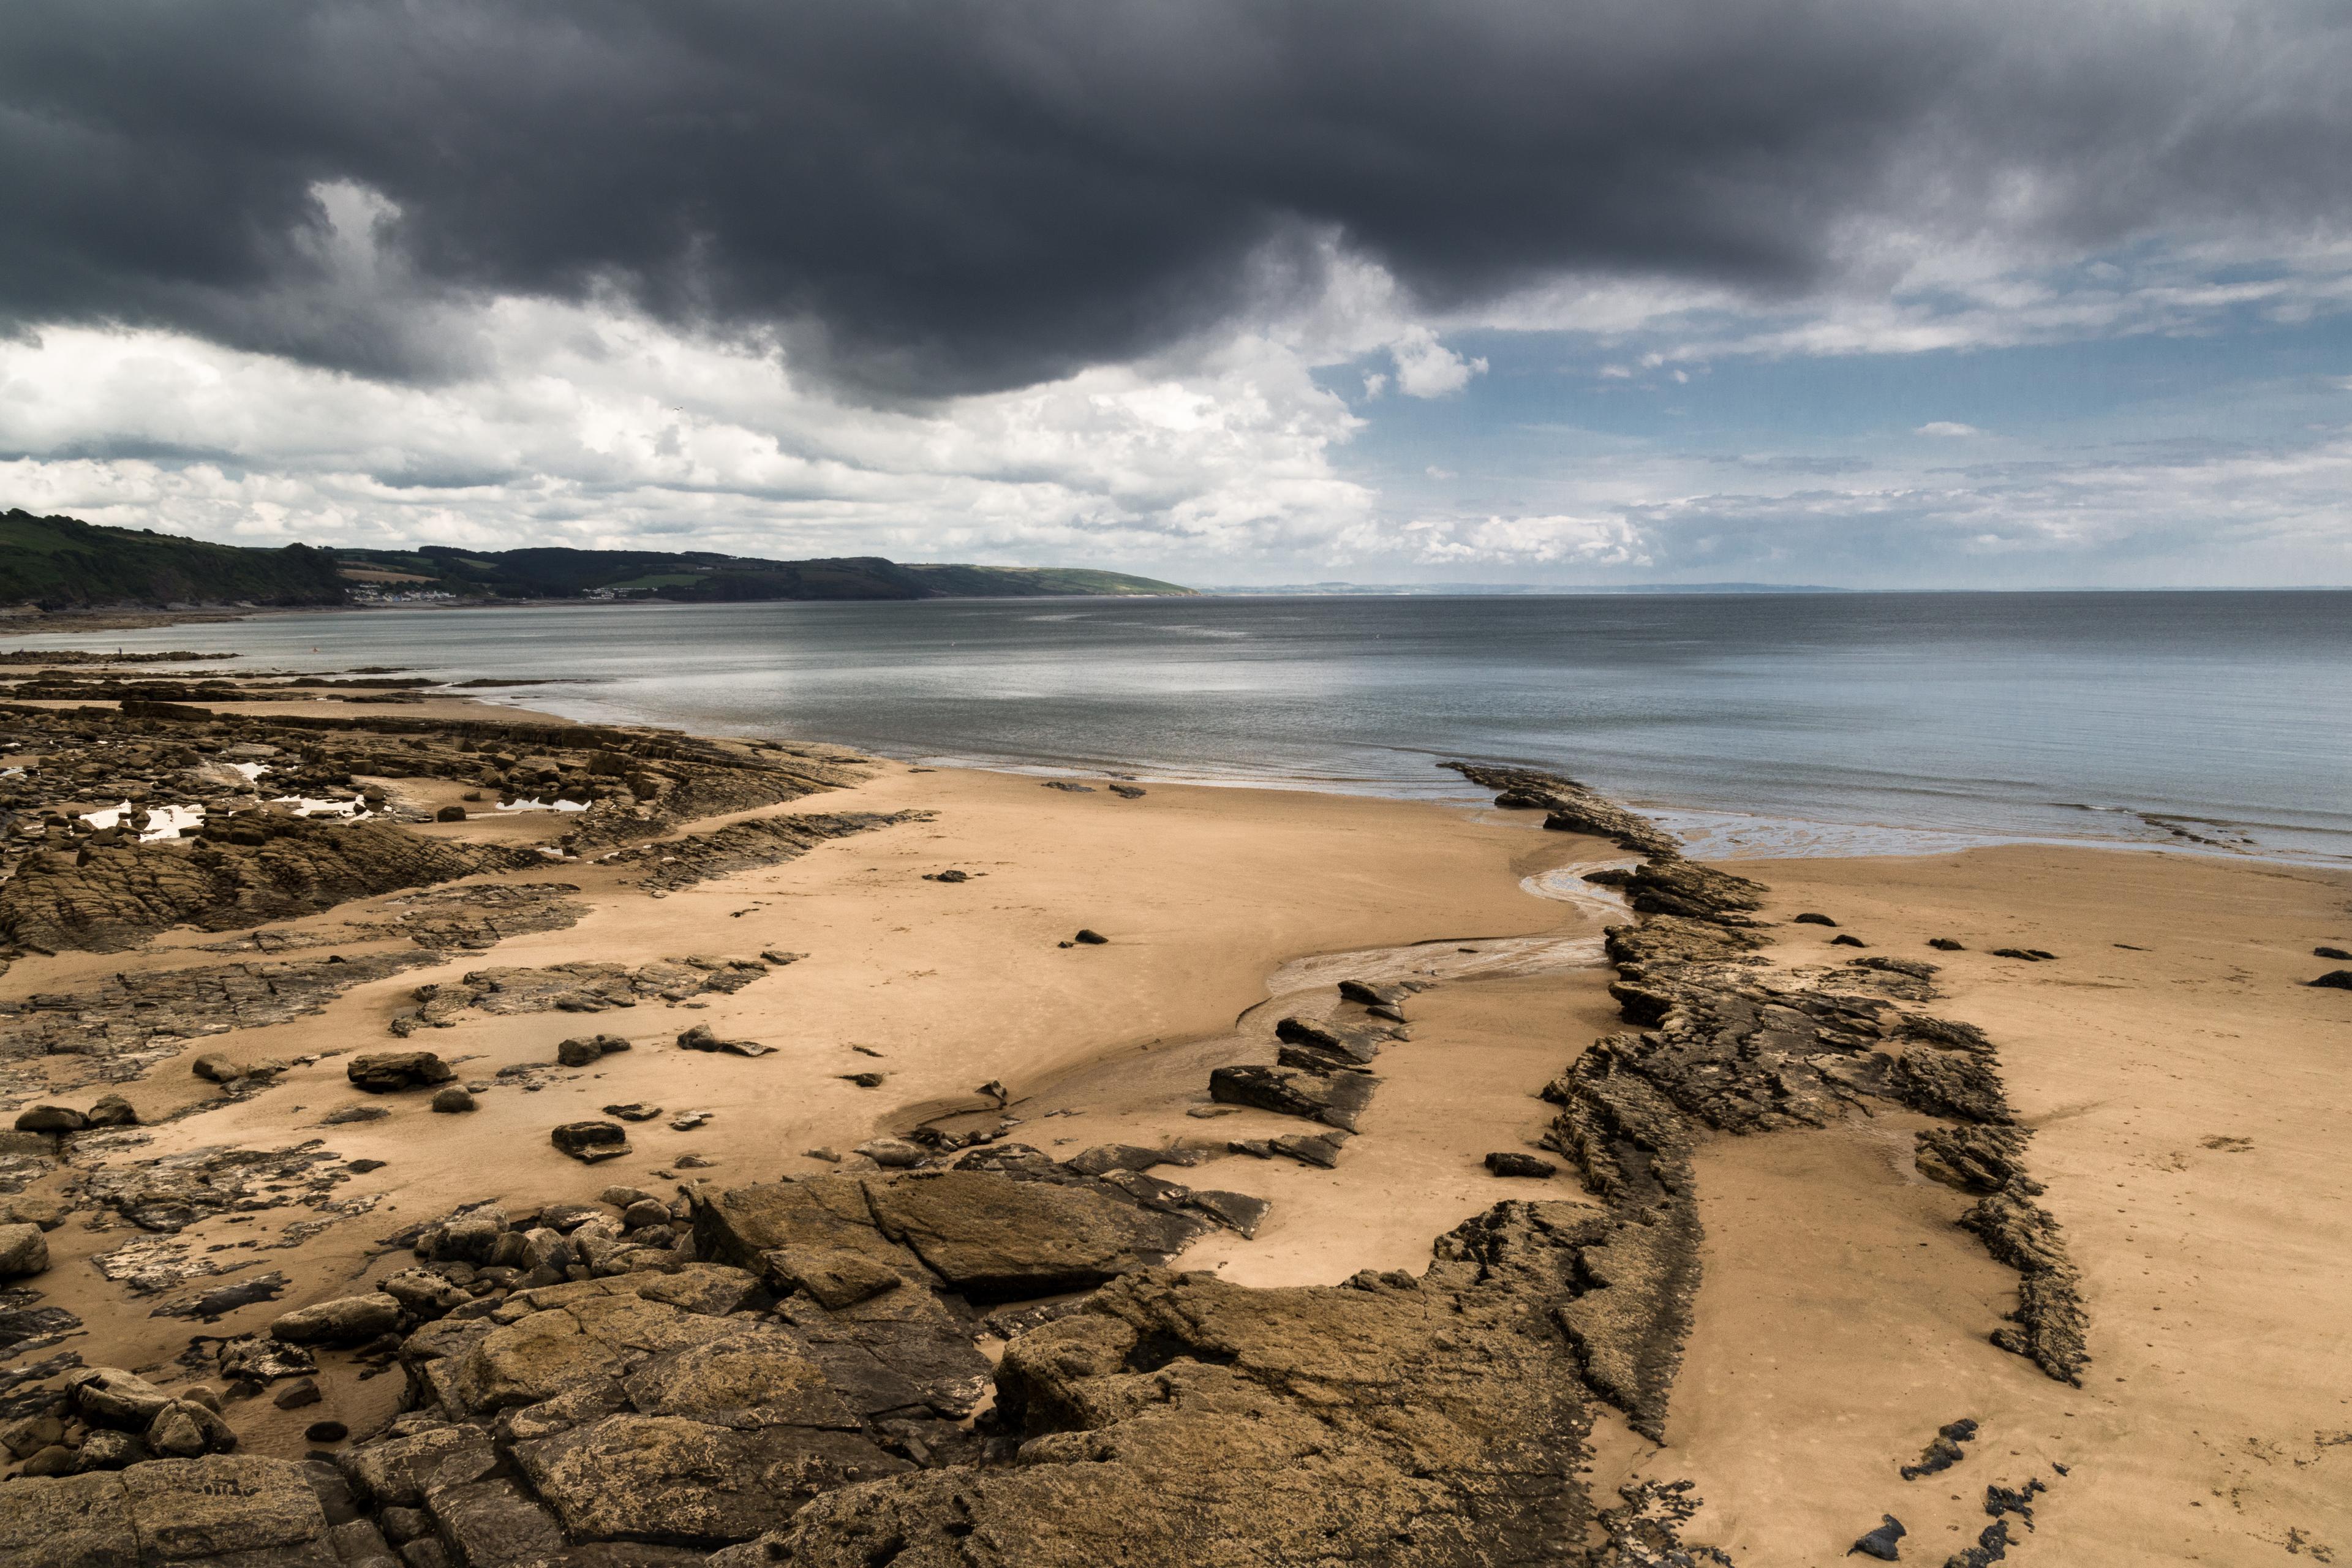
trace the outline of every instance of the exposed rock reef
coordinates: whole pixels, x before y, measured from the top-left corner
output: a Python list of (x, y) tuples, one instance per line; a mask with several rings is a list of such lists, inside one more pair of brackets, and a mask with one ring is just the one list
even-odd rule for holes
[(641, 885), (649, 890), (672, 890), (710, 879), (782, 863), (825, 841), (887, 826), (929, 819), (929, 812), (907, 811), (896, 813), (802, 814), (751, 819), (705, 834), (694, 834), (619, 850), (603, 858), (610, 862), (646, 867)]
[[(86, 993), (37, 993), (21, 1001), (0, 1001), (0, 1100), (14, 1100), (34, 1091), (60, 1091), (96, 1082), (129, 1082), (201, 1038), (318, 1013), (348, 989), (439, 961), (428, 951), (281, 961), (225, 963), (209, 967), (118, 973)], [(76, 1058), (71, 1064), (50, 1063), (46, 1075), (32, 1069), (35, 1058)]]

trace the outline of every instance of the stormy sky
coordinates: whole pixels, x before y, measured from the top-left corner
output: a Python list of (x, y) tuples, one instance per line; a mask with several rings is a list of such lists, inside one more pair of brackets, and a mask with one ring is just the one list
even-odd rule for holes
[(2352, 12), (2332, 3), (1359, 0), (747, 4), (720, 0), (14, 0), (0, 52), (0, 503), (249, 542), (558, 542), (1113, 565), (1198, 583), (1777, 581), (1889, 586), (2352, 583)]

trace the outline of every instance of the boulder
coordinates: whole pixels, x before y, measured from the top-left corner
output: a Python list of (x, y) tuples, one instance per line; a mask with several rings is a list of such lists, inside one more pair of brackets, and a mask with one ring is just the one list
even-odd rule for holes
[(1882, 1515), (1882, 1525), (1854, 1541), (1845, 1555), (1861, 1554), (1874, 1559), (1891, 1562), (1898, 1560), (1898, 1542), (1909, 1532), (1893, 1515)]
[(1082, 929), (1076, 931), (1073, 940), (1076, 944), (1087, 945), (1101, 945), (1108, 944), (1109, 939), (1102, 934), (1090, 929)]
[(0, 1224), (0, 1279), (37, 1274), (47, 1269), (50, 1261), (47, 1245), (40, 1226), (31, 1223)]
[(65, 1386), (80, 1415), (93, 1425), (126, 1430), (142, 1430), (173, 1401), (169, 1394), (135, 1374), (120, 1369), (100, 1367), (78, 1371), (67, 1378)]
[(373, 1053), (355, 1057), (346, 1067), (347, 1077), (353, 1086), (368, 1092), (383, 1093), (447, 1083), (455, 1078), (454, 1070), (433, 1051), (417, 1050)]
[(1550, 1162), (1519, 1152), (1496, 1152), (1486, 1154), (1484, 1163), (1486, 1170), (1495, 1176), (1549, 1179), (1556, 1173), (1557, 1167)]
[(478, 1109), (478, 1103), (473, 1094), (462, 1086), (452, 1084), (436, 1090), (430, 1103), (430, 1108), (434, 1112), (447, 1113), (459, 1113), (474, 1111)]
[(440, 807), (436, 813), (435, 821), (444, 823), (467, 821), (468, 815), (462, 805), (452, 804)]
[(626, 1102), (607, 1105), (602, 1108), (604, 1114), (630, 1122), (641, 1122), (654, 1120), (663, 1113), (663, 1107), (645, 1102)]
[(221, 1052), (202, 1053), (192, 1060), (191, 1068), (194, 1076), (210, 1082), (226, 1084), (245, 1076), (243, 1068)]
[(2319, 976), (2307, 984), (2312, 987), (2352, 990), (2352, 970), (2336, 970)]
[(17, 1114), (13, 1124), (17, 1131), (55, 1133), (81, 1131), (88, 1124), (85, 1113), (68, 1107), (51, 1104), (31, 1106)]
[(95, 1102), (86, 1115), (86, 1123), (91, 1129), (139, 1125), (139, 1116), (134, 1107), (120, 1094), (107, 1094)]
[(632, 1049), (631, 1042), (620, 1037), (605, 1034), (569, 1038), (560, 1043), (557, 1048), (560, 1066), (575, 1068), (592, 1065), (606, 1054)]
[(398, 1328), (403, 1309), (395, 1297), (379, 1291), (316, 1303), (279, 1317), (269, 1325), (270, 1336), (282, 1342), (295, 1344), (359, 1344)]
[(145, 1447), (157, 1457), (192, 1458), (208, 1453), (225, 1452), (236, 1448), (237, 1438), (225, 1420), (215, 1412), (191, 1399), (174, 1400), (155, 1416), (143, 1434)]
[(1815, 912), (1802, 912), (1792, 917), (1792, 923), (1812, 925), (1830, 928), (1836, 928), (1839, 922), (1825, 914)]
[(556, 1148), (580, 1161), (592, 1163), (606, 1159), (628, 1155), (632, 1151), (625, 1130), (618, 1123), (592, 1121), (581, 1121), (558, 1125), (551, 1131), (551, 1140)]

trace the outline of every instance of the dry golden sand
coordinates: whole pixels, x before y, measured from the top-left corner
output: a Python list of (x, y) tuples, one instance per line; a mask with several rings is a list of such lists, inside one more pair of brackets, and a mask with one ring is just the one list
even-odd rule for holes
[[(1510, 813), (1275, 791), (1152, 786), (1143, 800), (1048, 790), (1033, 778), (883, 764), (866, 785), (798, 803), (797, 810), (929, 808), (936, 817), (824, 845), (796, 861), (653, 899), (618, 868), (555, 864), (538, 876), (581, 886), (588, 919), (352, 992), (321, 1016), (205, 1043), (244, 1060), (337, 1052), (245, 1101), (157, 1127), (150, 1154), (216, 1144), (270, 1148), (323, 1135), (341, 1155), (388, 1162), (345, 1190), (381, 1194), (378, 1210), (268, 1258), (296, 1287), (205, 1331), (229, 1334), (387, 1271), (373, 1239), (466, 1201), (577, 1199), (611, 1182), (670, 1190), (656, 1170), (730, 1184), (830, 1168), (805, 1154), (983, 1105), (979, 1084), (1006, 1084), (1024, 1140), (1064, 1156), (1099, 1142), (1262, 1136), (1297, 1127), (1255, 1111), (1198, 1120), (1210, 1066), (1269, 1055), (1268, 981), (1295, 959), (1360, 952), (1459, 975), (1412, 1002), (1413, 1039), (1381, 1057), (1382, 1089), (1337, 1172), (1231, 1156), (1181, 1177), (1271, 1197), (1276, 1209), (1257, 1238), (1204, 1237), (1183, 1260), (1250, 1284), (1339, 1280), (1360, 1268), (1418, 1268), (1434, 1236), (1506, 1195), (1577, 1196), (1486, 1176), (1483, 1153), (1528, 1146), (1549, 1120), (1535, 1093), (1594, 1037), (1619, 1026), (1591, 954), (1598, 914), (1523, 891), (1522, 878), (1614, 853)], [(2345, 876), (2168, 855), (2014, 847), (1924, 859), (1777, 861), (1739, 868), (1774, 886), (1770, 917), (1821, 909), (1884, 953), (1939, 958), (1947, 1016), (1982, 1024), (1999, 1045), (2011, 1099), (2037, 1133), (2030, 1157), (2084, 1273), (2095, 1362), (2076, 1391), (1988, 1343), (2015, 1284), (1954, 1221), (1967, 1200), (1916, 1176), (1906, 1115), (1885, 1114), (1829, 1131), (1714, 1141), (1698, 1156), (1708, 1267), (1663, 1451), (1605, 1422), (1592, 1479), (1602, 1500), (1622, 1474), (1695, 1479), (1707, 1504), (1693, 1531), (1748, 1567), (1830, 1563), (1885, 1510), (1913, 1530), (1903, 1560), (1934, 1563), (1975, 1537), (1987, 1480), (2053, 1479), (2017, 1563), (2266, 1563), (2352, 1552), (2352, 1210), (2345, 1115), (2352, 993), (2308, 990), (2314, 944), (2352, 939)], [(472, 1116), (436, 1116), (404, 1095), (387, 1121), (317, 1130), (319, 1116), (357, 1100), (341, 1074), (349, 1053), (399, 1047), (384, 1027), (415, 986), (481, 967), (765, 950), (809, 956), (709, 1005), (466, 1019), (415, 1037), (478, 1081), (579, 1033), (619, 1032), (638, 1047), (530, 1092), (493, 1088)], [(191, 1331), (101, 1281), (84, 1259), (126, 1238), (72, 1224), (55, 1234), (47, 1292), (90, 1320), (85, 1358), (137, 1366), (168, 1362)], [(640, 1124), (633, 1157), (583, 1169), (548, 1145), (547, 1128), (632, 1100), (714, 1114), (693, 1132)], [(257, 1451), (299, 1452), (302, 1426), (330, 1414), (361, 1427), (389, 1411), (398, 1382), (334, 1367), (325, 1405), (287, 1414), (245, 1405), (238, 1425)], [(67, 989), (113, 970), (192, 962), (184, 932), (145, 953), (26, 960), (6, 977), (11, 995)], [(1941, 1423), (1965, 1415), (1986, 1426), (1960, 1468), (1913, 1484), (1895, 1477)], [(125, 1090), (148, 1118), (212, 1096), (182, 1058)], [(677, 1052), (674, 1034), (697, 1022), (777, 1047), (760, 1059)], [(449, 837), (551, 837), (559, 818), (523, 815), (429, 828)], [(1784, 925), (1782, 958), (1814, 960), (1829, 931)], [(199, 1248), (251, 1234), (217, 1219), (187, 1233)], [(2006, 943), (2058, 952), (2045, 965), (1990, 959)], [(1084, 925), (1112, 938), (1105, 947), (1058, 945)], [(1970, 952), (1928, 955), (1928, 936), (1958, 937)], [(364, 905), (296, 924), (332, 927)]]
[[(2352, 996), (2300, 984), (2332, 967), (2310, 950), (2352, 938), (2352, 877), (2169, 854), (2006, 847), (1929, 858), (1774, 861), (1735, 868), (1774, 887), (1767, 918), (1818, 910), (1881, 952), (1941, 962), (1939, 1015), (1980, 1024), (1997, 1043), (2011, 1103), (2035, 1133), (2028, 1158), (2084, 1275), (2094, 1361), (2078, 1392), (1984, 1342), (2013, 1280), (1949, 1225), (1964, 1201), (1916, 1174), (1904, 1119), (1885, 1116), (1830, 1132), (1713, 1142), (1696, 1162), (1709, 1256), (1664, 1451), (1643, 1458), (1645, 1473), (1695, 1479), (1708, 1505), (1696, 1528), (1743, 1563), (1827, 1563), (1885, 1510), (1915, 1532), (1903, 1555), (1937, 1563), (1983, 1528), (1983, 1485), (2041, 1477), (2053, 1486), (2012, 1561), (2027, 1564), (2259, 1563), (2352, 1560)], [(1942, 1423), (1965, 1415), (1985, 1423), (1969, 1460), (1944, 1475), (1906, 1484), (1890, 1472)], [(1812, 958), (1832, 932), (1789, 925), (1781, 951)], [(1990, 958), (1994, 946), (2040, 947), (2060, 956), (2043, 964)], [(1929, 952), (1930, 937), (1961, 940), (1968, 952)]]

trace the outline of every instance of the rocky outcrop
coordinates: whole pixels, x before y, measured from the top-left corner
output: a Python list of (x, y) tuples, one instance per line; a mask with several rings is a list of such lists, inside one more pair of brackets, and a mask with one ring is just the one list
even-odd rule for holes
[(590, 1013), (635, 1006), (642, 1001), (680, 1001), (706, 994), (730, 994), (769, 973), (767, 962), (751, 957), (697, 956), (635, 966), (606, 962), (575, 962), (538, 968), (488, 968), (467, 973), (459, 982), (420, 986), (415, 994), (419, 1005), (393, 1018), (392, 1032), (404, 1037), (421, 1026), (448, 1027), (467, 1010), (509, 1016), (547, 1011)]
[(1644, 817), (1624, 808), (1574, 780), (1530, 770), (1452, 761), (1438, 765), (1460, 773), (1470, 782), (1502, 793), (1498, 804), (1519, 809), (1540, 809), (1549, 813), (1545, 826), (1608, 839), (1640, 855), (1679, 855), (1679, 846), (1673, 837)]
[(350, 989), (436, 961), (432, 954), (420, 952), (222, 964), (199, 968), (120, 972), (87, 991), (36, 994), (22, 1000), (0, 1002), (0, 1098), (29, 1095), (44, 1085), (58, 1090), (97, 1082), (128, 1082), (184, 1049), (192, 1041), (243, 1028), (259, 1027), (318, 1013)]
[(929, 811), (914, 810), (886, 814), (867, 813), (794, 814), (741, 821), (719, 829), (625, 848), (602, 858), (607, 863), (645, 868), (640, 885), (647, 890), (673, 890), (711, 879), (783, 863), (824, 842), (890, 826), (932, 819)]
[(197, 1568), (342, 1568), (324, 1509), (304, 1465), (294, 1461), (215, 1454), (205, 1458), (161, 1459), (125, 1469), (8, 1482), (0, 1507), (0, 1568), (127, 1568), (131, 1564), (168, 1563)]
[(0, 938), (45, 950), (121, 951), (177, 924), (217, 931), (318, 912), (352, 900), (543, 863), (532, 848), (464, 845), (423, 837), (384, 822), (331, 823), (255, 814), (254, 843), (178, 840), (29, 855), (0, 888)]

